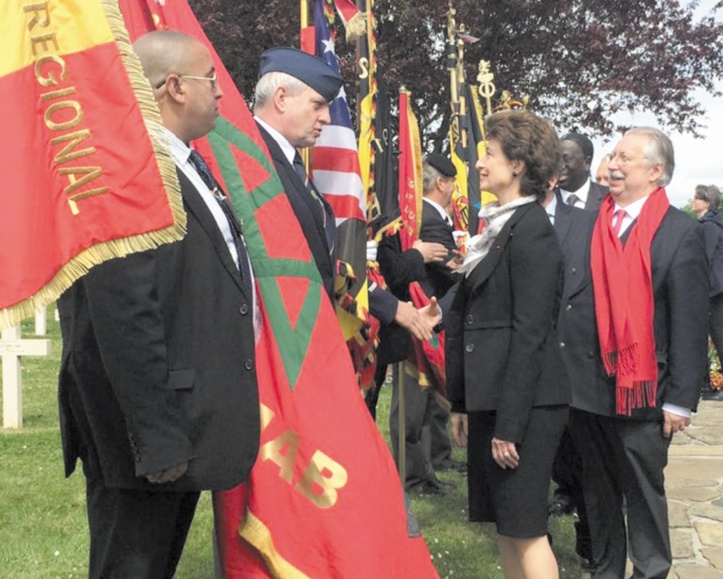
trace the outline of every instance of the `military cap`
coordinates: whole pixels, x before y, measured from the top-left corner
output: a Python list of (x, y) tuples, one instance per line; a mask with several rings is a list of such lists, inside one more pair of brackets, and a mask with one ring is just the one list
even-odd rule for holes
[(282, 72), (290, 75), (300, 80), (316, 91), (328, 101), (332, 101), (338, 93), (343, 83), (341, 76), (321, 58), (291, 47), (277, 47), (266, 50), (261, 56), (260, 77), (270, 72)]
[(428, 153), (424, 158), (424, 162), (433, 167), (446, 177), (456, 177), (457, 171), (453, 163), (444, 156), (432, 153)]

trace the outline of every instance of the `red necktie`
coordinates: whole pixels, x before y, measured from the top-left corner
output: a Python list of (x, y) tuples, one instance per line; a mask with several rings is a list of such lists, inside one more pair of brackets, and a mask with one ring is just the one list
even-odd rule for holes
[(616, 236), (620, 238), (620, 232), (623, 221), (626, 215), (626, 211), (623, 209), (619, 209), (613, 214), (616, 220), (613, 226), (613, 230)]

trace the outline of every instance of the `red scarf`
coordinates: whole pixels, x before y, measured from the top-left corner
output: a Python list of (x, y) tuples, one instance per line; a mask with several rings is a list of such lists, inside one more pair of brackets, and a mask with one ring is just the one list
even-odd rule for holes
[(603, 201), (593, 234), (591, 252), (591, 264), (596, 314), (602, 359), (608, 375), (616, 377), (616, 410), (618, 415), (630, 415), (634, 408), (655, 407), (658, 377), (653, 324), (654, 308), (650, 251), (652, 240), (670, 204), (663, 188), (657, 188), (648, 198), (623, 247), (611, 224), (616, 201), (609, 195)]

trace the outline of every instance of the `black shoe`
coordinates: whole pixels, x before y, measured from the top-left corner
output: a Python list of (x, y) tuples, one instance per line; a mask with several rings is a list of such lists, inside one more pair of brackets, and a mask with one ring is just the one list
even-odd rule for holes
[(427, 481), (423, 481), (412, 486), (408, 488), (408, 492), (415, 495), (422, 496), (443, 495), (445, 492), (442, 487)]
[(719, 401), (723, 400), (723, 389), (718, 390), (711, 388), (703, 388), (701, 398), (707, 401)]
[(454, 490), (457, 488), (455, 484), (454, 483), (441, 480), (437, 480), (436, 482), (439, 487), (440, 488), (444, 491), (445, 490)]
[(569, 495), (556, 493), (548, 506), (548, 516), (553, 516), (557, 517), (565, 515), (569, 515), (573, 513), (575, 508), (573, 500)]
[(439, 467), (435, 467), (434, 471), (443, 472), (457, 472), (463, 474), (467, 474), (467, 464), (463, 462), (452, 459), (446, 459)]

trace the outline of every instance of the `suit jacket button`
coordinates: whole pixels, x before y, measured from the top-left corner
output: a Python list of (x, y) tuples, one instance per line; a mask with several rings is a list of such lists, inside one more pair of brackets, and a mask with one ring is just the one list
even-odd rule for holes
[(576, 272), (576, 268), (574, 267), (572, 267), (570, 271), (571, 271), (571, 274), (575, 274)]
[(468, 325), (472, 325), (474, 322), (474, 317), (472, 314), (468, 314), (470, 315), (467, 315), (465, 320)]
[(566, 345), (564, 342), (560, 342), (559, 345), (560, 348), (563, 349), (567, 346)]
[(247, 315), (249, 311), (249, 307), (247, 304), (243, 304), (240, 308), (239, 311), (241, 315)]
[(465, 347), (466, 352), (470, 353), (474, 351), (474, 344), (467, 344)]
[(590, 351), (588, 351), (587, 354), (588, 358), (592, 359), (593, 358), (595, 357), (594, 352)]
[(569, 311), (572, 310), (573, 306), (570, 304), (568, 304), (565, 309), (567, 310), (565, 311)]
[(248, 359), (245, 363), (244, 366), (246, 369), (250, 371), (251, 370), (254, 368), (254, 364), (252, 359)]

